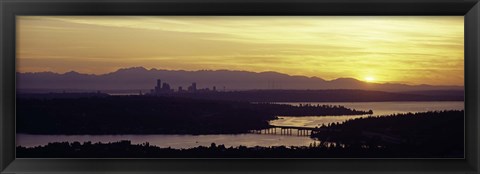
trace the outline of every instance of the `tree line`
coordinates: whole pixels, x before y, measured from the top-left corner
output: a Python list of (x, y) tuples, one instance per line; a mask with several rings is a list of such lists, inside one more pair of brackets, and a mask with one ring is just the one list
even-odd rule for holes
[(411, 113), (395, 114), (387, 116), (376, 116), (352, 119), (338, 124), (322, 125), (323, 131), (316, 132), (310, 137), (323, 141), (329, 141), (342, 144), (347, 147), (351, 146), (362, 147), (379, 147), (393, 149), (406, 149), (417, 152), (421, 154), (429, 154), (444, 153), (447, 155), (454, 155), (463, 156), (464, 146), (464, 110), (450, 110), (448, 111), (435, 111), (415, 113)]

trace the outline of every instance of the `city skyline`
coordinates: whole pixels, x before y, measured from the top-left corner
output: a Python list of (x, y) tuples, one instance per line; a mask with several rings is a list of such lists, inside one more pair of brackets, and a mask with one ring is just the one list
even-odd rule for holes
[(388, 83), (443, 85), (463, 86), (463, 17), (304, 17), (197, 17), (185, 16), (153, 17), (69, 16), (38, 16), (34, 17), (22, 16), (17, 18), (18, 39), (17, 68), (18, 72), (37, 72), (50, 71), (60, 73), (72, 71), (90, 74), (104, 74), (122, 68), (141, 66), (150, 69), (184, 70), (188, 71), (221, 69), (257, 72), (273, 71), (290, 75), (297, 75), (322, 78), (328, 80), (340, 78), (353, 78), (367, 82)]

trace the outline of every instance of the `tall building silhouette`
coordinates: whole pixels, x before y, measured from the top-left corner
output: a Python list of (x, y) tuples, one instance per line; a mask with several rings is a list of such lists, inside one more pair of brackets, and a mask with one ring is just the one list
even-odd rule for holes
[(159, 79), (157, 79), (157, 83), (155, 87), (151, 90), (151, 94), (154, 95), (162, 94), (165, 93), (169, 93), (173, 92), (173, 91), (168, 83), (164, 82), (162, 85), (162, 81)]
[(197, 90), (196, 82), (193, 82), (191, 86), (188, 87), (188, 92), (190, 92), (195, 93)]

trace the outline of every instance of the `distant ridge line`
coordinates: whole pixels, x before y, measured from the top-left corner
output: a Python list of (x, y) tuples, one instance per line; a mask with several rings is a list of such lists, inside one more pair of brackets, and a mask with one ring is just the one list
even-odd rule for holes
[(395, 92), (406, 91), (445, 90), (463, 90), (463, 86), (445, 86), (423, 85), (412, 85), (392, 83), (371, 83), (365, 82), (352, 78), (339, 78), (331, 80), (325, 80), (319, 77), (311, 77), (295, 75), (290, 75), (271, 71), (259, 72), (255, 72), (231, 70), (199, 70), (195, 71), (175, 70), (165, 70), (153, 68), (149, 70), (143, 67), (134, 67), (130, 68), (122, 68), (112, 72), (98, 75), (92, 74), (84, 74), (74, 71), (70, 71), (62, 74), (53, 72), (27, 72), (23, 73), (17, 72), (17, 88), (22, 89), (78, 89), (83, 90), (87, 89), (100, 90), (118, 90), (141, 89), (152, 89), (157, 78), (170, 83), (174, 89), (180, 86), (186, 86), (195, 81), (202, 88), (210, 87), (214, 86), (240, 90), (259, 89), (285, 89), (304, 90), (309, 89), (313, 90), (330, 89), (352, 89), (371, 90)]

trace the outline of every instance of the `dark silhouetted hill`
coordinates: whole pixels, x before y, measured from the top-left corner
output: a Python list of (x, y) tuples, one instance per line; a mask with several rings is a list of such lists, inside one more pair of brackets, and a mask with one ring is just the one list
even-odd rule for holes
[(134, 96), (91, 96), (87, 94), (83, 97), (68, 95), (62, 98), (17, 98), (17, 132), (33, 134), (218, 134), (247, 133), (251, 130), (257, 130), (271, 127), (267, 121), (275, 119), (277, 115), (307, 116), (346, 115), (357, 115), (372, 114), (372, 111), (363, 111), (346, 108), (342, 106), (320, 105), (308, 105), (296, 106), (281, 104), (252, 104), (248, 102), (235, 102), (204, 100), (198, 100), (182, 98), (168, 97)]
[(332, 141), (350, 146), (376, 147), (393, 148), (404, 148), (412, 151), (419, 150), (417, 153), (426, 155), (440, 152), (445, 153), (446, 156), (456, 154), (457, 157), (462, 157), (464, 150), (464, 110), (451, 110), (447, 111), (434, 111), (414, 113), (404, 113), (381, 117), (369, 117), (352, 119), (339, 124), (321, 125), (322, 130), (315, 133), (310, 136), (318, 139)]

